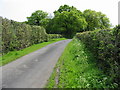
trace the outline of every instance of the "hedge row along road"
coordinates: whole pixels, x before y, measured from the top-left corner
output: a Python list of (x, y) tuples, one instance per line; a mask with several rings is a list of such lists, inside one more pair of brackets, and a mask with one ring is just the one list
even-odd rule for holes
[(64, 40), (51, 44), (50, 44), (47, 46), (34, 52), (20, 58), (15, 61), (12, 62), (2, 67), (1, 66), (0, 68), (2, 68), (2, 88), (43, 88), (47, 82), (58, 59), (61, 55), (61, 54), (63, 51), (65, 47), (71, 40), (72, 39), (67, 39), (69, 40)]
[(47, 34), (45, 28), (41, 27), (42, 26), (29, 25), (24, 23), (18, 22), (11, 20), (5, 19), (7, 18), (3, 19), (2, 17), (0, 17), (0, 21), (2, 21), (2, 24), (0, 26), (0, 32), (3, 32), (0, 35), (1, 40), (0, 44), (2, 45), (2, 50), (0, 50), (0, 54), (2, 52), (3, 55), (10, 52), (10, 51), (14, 51), (17, 50), (17, 51), (28, 47), (33, 45), (36, 44), (48, 41), (52, 39), (59, 38), (63, 37), (61, 36), (63, 35), (55, 34)]

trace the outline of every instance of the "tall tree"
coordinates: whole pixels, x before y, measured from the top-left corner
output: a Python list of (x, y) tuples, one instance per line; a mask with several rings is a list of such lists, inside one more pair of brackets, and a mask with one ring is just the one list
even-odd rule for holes
[(36, 10), (38, 11), (33, 12), (31, 16), (26, 18), (28, 19), (27, 23), (31, 25), (44, 25), (47, 21), (47, 15), (49, 14), (41, 10)]
[(66, 5), (60, 6), (58, 10), (54, 11), (54, 14), (57, 15), (58, 13), (62, 13), (64, 11), (70, 12), (71, 11), (77, 11), (81, 13), (79, 10), (78, 10), (73, 6), (69, 6), (65, 4)]
[(65, 6), (60, 6), (60, 9), (59, 7), (58, 11), (53, 12), (55, 13), (55, 16), (50, 22), (47, 29), (47, 32), (52, 33), (56, 33), (61, 34), (69, 38), (73, 37), (77, 31), (83, 31), (84, 29), (85, 27), (86, 29), (87, 24), (84, 17), (82, 16), (82, 12), (81, 12), (72, 6), (72, 7), (67, 6), (69, 5), (63, 5)]
[(106, 15), (101, 13), (102, 12), (97, 12), (93, 10), (88, 9), (84, 11), (83, 14), (88, 24), (86, 30), (89, 31), (97, 29), (101, 29), (108, 28), (112, 25), (110, 25), (109, 17), (108, 19)]
[(73, 6), (71, 7), (67, 5), (63, 5), (65, 6), (60, 6), (60, 8), (54, 12), (55, 16), (54, 17), (49, 23), (47, 28), (47, 32), (50, 33), (55, 33), (62, 34), (67, 37), (70, 38), (74, 36), (76, 32), (80, 31), (78, 32), (80, 32), (84, 30), (86, 28), (87, 24), (84, 17), (83, 16), (82, 12), (78, 10), (74, 7)]

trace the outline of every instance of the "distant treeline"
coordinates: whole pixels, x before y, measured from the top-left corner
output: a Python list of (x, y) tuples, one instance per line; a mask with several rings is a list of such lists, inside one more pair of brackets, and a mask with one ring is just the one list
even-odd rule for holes
[(0, 31), (2, 35), (1, 38), (2, 36), (2, 52), (3, 54), (8, 52), (11, 51), (16, 50), (20, 50), (27, 47), (31, 46), (31, 45), (47, 41), (51, 39), (52, 38), (58, 38), (63, 36), (56, 34), (52, 35), (54, 34), (50, 35), (52, 34), (47, 34), (45, 29), (44, 28), (40, 26), (28, 25), (24, 23), (17, 22), (12, 20), (4, 19), (1, 17), (0, 16), (1, 22), (2, 20), (0, 27), (1, 28)]
[(61, 5), (58, 9), (58, 10), (53, 11), (54, 15), (52, 18), (49, 14), (48, 16), (48, 13), (41, 10), (38, 10), (32, 13), (30, 17), (27, 17), (27, 21), (24, 22), (30, 25), (43, 26), (46, 30), (47, 33), (52, 34), (61, 34), (65, 37), (68, 38), (72, 38), (77, 32), (92, 31), (98, 29), (103, 29), (110, 28), (111, 26), (109, 19), (106, 15), (101, 12), (98, 12), (94, 10), (88, 9), (84, 10), (83, 12), (77, 9), (76, 7), (67, 5), (65, 4), (66, 5)]
[(79, 33), (76, 35), (76, 39), (77, 38), (83, 42), (86, 46), (87, 49), (95, 56), (97, 65), (100, 69), (110, 76), (111, 76), (110, 82), (111, 81), (115, 83), (119, 84), (119, 81), (118, 81), (120, 78), (119, 68), (120, 62), (119, 64), (120, 56), (120, 25), (117, 26), (112, 30), (109, 29), (108, 31), (107, 29), (101, 30), (89, 31), (81, 33)]

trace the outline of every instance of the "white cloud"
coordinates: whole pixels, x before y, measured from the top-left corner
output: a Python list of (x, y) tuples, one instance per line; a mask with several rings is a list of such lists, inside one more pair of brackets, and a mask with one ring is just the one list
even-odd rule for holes
[(30, 16), (32, 12), (34, 12), (36, 10), (41, 10), (51, 13), (57, 9), (62, 5), (67, 4), (71, 6), (73, 5), (74, 6), (78, 9), (82, 11), (84, 11), (86, 9), (91, 9), (96, 11), (100, 11), (105, 14), (109, 17), (111, 22), (113, 25), (117, 25), (118, 23), (118, 1), (120, 0), (0, 0), (0, 16), (7, 17), (5, 18), (12, 19), (18, 21), (25, 21), (27, 16)]

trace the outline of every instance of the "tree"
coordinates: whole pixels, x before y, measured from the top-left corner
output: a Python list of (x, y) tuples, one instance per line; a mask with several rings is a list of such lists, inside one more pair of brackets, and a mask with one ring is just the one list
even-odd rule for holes
[(47, 33), (51, 33), (53, 34), (55, 33), (64, 35), (64, 36), (69, 38), (73, 37), (76, 33), (76, 32), (80, 32), (84, 31), (85, 27), (86, 29), (87, 24), (84, 17), (83, 16), (82, 12), (78, 10), (74, 7), (73, 6), (71, 7), (67, 5), (63, 5), (65, 6), (60, 6), (60, 8), (56, 11), (54, 12), (55, 16), (54, 17), (49, 23), (46, 29), (47, 31)]
[[(79, 31), (84, 29), (85, 27), (86, 29), (87, 22), (86, 24), (85, 18), (79, 15), (80, 14), (75, 11), (73, 11), (67, 12), (69, 11), (64, 11), (61, 13), (57, 13), (57, 15), (55, 16), (50, 24), (51, 24), (51, 29), (50, 27), (51, 31), (49, 32), (54, 33), (56, 33), (61, 34), (68, 38), (72, 38), (76, 33), (78, 31), (79, 29)], [(49, 24), (48, 26), (50, 26)]]
[(42, 10), (38, 10), (34, 12), (33, 12), (31, 16), (26, 18), (28, 19), (27, 24), (34, 25), (39, 25), (37, 26), (41, 25), (41, 26), (45, 24), (47, 21), (48, 23), (48, 21), (47, 17), (48, 13), (42, 11)]
[(99, 19), (100, 27), (100, 29), (109, 28), (111, 25), (109, 19), (110, 18), (106, 18), (108, 17), (104, 14), (100, 12), (97, 12), (99, 16), (100, 21)]
[(88, 9), (84, 11), (83, 14), (88, 24), (86, 30), (87, 31), (89, 31), (97, 29), (102, 29), (109, 28), (110, 27), (110, 23), (109, 18), (106, 17), (106, 15), (101, 13), (102, 12), (97, 12), (93, 10)]
[(81, 12), (78, 10), (73, 6), (71, 7), (65, 4), (65, 5), (58, 7), (60, 8), (56, 11), (54, 11), (54, 14), (57, 15), (58, 13), (62, 13), (64, 11), (70, 12), (71, 11), (76, 11)]

